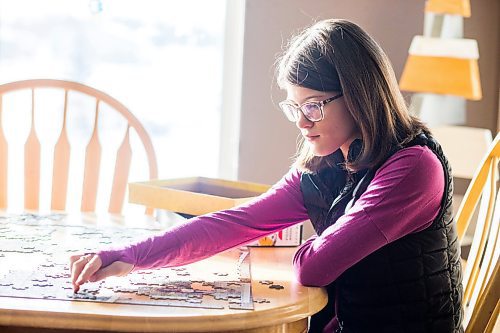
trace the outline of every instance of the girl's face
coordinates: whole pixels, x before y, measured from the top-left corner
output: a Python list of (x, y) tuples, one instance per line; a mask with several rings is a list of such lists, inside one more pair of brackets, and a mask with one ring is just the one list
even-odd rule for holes
[[(346, 158), (351, 142), (361, 136), (354, 120), (346, 107), (343, 96), (330, 102), (323, 106), (324, 118), (317, 122), (313, 122), (307, 119), (302, 112), (298, 112), (299, 116), (296, 125), (300, 130), (303, 137), (311, 146), (316, 156), (326, 156), (334, 152), (340, 148), (345, 158)], [(324, 92), (293, 85), (286, 86), (287, 95), (287, 99), (301, 105), (306, 102), (320, 102), (338, 94), (338, 92)]]

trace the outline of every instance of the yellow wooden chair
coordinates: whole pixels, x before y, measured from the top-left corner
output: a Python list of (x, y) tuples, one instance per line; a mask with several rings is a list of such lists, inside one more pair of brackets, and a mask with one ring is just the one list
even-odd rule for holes
[(464, 326), (467, 332), (491, 332), (497, 320), (500, 307), (500, 283), (499, 266), (500, 246), (499, 235), (500, 213), (500, 197), (498, 193), (498, 170), (500, 154), (500, 134), (497, 135), (476, 172), (466, 192), (457, 214), (457, 227), (459, 240), (462, 241), (472, 216), (479, 202), (479, 212), (472, 243), (463, 278), (464, 294), (463, 304), (465, 309)]
[[(58, 90), (63, 101), (62, 125), (58, 139), (54, 147), (51, 205), (52, 210), (65, 210), (68, 187), (68, 175), (70, 164), (70, 151), (73, 151), (68, 136), (67, 116), (71, 111), (68, 106), (68, 100), (74, 94), (79, 94), (95, 100), (95, 107), (88, 111), (95, 112), (91, 137), (85, 149), (85, 161), (80, 211), (85, 212), (94, 212), (96, 208), (96, 202), (99, 180), (102, 151), (99, 135), (98, 125), (99, 113), (113, 109), (124, 118), (127, 124), (121, 142), (117, 151), (112, 184), (109, 199), (108, 212), (118, 214), (122, 212), (131, 163), (132, 153), (130, 141), (130, 128), (135, 131), (145, 150), (149, 167), (149, 179), (157, 178), (157, 165), (156, 158), (152, 143), (145, 129), (134, 115), (121, 103), (106, 93), (82, 84), (69, 81), (45, 79), (35, 79), (8, 83), (0, 85), (0, 209), (4, 209), (8, 206), (7, 191), (9, 178), (8, 165), (8, 143), (4, 131), (8, 124), (2, 124), (2, 99), (11, 93), (23, 90), (31, 91), (31, 125), (28, 137), (24, 145), (24, 208), (30, 210), (39, 210), (40, 194), (41, 144), (35, 126), (35, 105), (39, 105), (35, 99), (41, 89)], [(79, 194), (71, 192), (71, 197)]]
[[(468, 127), (464, 126), (444, 125), (431, 128), (433, 137), (435, 137), (440, 144), (451, 166), (454, 180), (455, 189), (453, 195), (453, 210), (456, 216), (459, 206), (463, 199), (467, 187), (472, 179), (477, 168), (480, 162), (487, 152), (492, 142), (492, 134), (489, 129)], [(461, 243), (462, 246), (470, 246), (472, 239), (472, 233), (473, 227), (471, 226), (470, 230)], [(474, 213), (471, 224), (474, 225), (478, 215)]]

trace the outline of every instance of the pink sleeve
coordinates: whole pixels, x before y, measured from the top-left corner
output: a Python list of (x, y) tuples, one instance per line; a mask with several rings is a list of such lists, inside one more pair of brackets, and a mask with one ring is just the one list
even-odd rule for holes
[(304, 285), (317, 286), (325, 286), (336, 280), (344, 271), (368, 255), (385, 245), (411, 233), (420, 231), (428, 227), (439, 212), (441, 200), (444, 192), (444, 171), (438, 158), (426, 147), (414, 146), (398, 152), (382, 165), (365, 192), (348, 212), (319, 236), (313, 236), (300, 247), (294, 258), (294, 267), (299, 281)]
[(252, 201), (234, 208), (193, 218), (184, 223), (166, 231), (161, 235), (149, 238), (137, 243), (121, 249), (98, 252), (104, 267), (117, 260), (134, 264), (136, 269), (166, 267), (183, 265), (206, 258), (230, 248), (254, 241), (264, 236), (308, 219), (307, 212), (304, 206), (300, 186), (300, 172), (292, 169), (277, 183), (268, 191)]

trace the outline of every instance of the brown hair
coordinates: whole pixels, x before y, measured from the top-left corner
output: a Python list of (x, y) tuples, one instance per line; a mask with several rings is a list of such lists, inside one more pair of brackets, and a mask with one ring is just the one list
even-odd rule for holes
[[(278, 83), (283, 89), (287, 83), (320, 91), (342, 91), (346, 106), (357, 125), (362, 137), (363, 147), (358, 157), (353, 161), (346, 163), (346, 168), (352, 171), (376, 167), (389, 157), (394, 148), (399, 147), (410, 141), (421, 132), (428, 132), (427, 128), (420, 120), (410, 115), (399, 89), (390, 61), (379, 45), (357, 25), (349, 21), (340, 19), (332, 19), (319, 22), (306, 29), (291, 39), (285, 53), (278, 59), (277, 72)], [(314, 172), (333, 163), (332, 156), (314, 156), (310, 146), (302, 140), (294, 164), (302, 170)]]

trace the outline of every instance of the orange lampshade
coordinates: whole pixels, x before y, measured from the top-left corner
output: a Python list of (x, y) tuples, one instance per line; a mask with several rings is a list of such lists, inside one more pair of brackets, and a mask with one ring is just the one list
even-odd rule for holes
[(425, 12), (430, 12), (440, 14), (446, 14), (459, 15), (465, 17), (470, 17), (471, 15), (470, 0), (427, 0), (425, 8)]
[(449, 40), (416, 36), (412, 42), (408, 58), (403, 71), (400, 81), (400, 88), (406, 91), (452, 95), (458, 96), (473, 100), (478, 100), (482, 98), (478, 64), (478, 57), (477, 44), (475, 40), (461, 39)]

